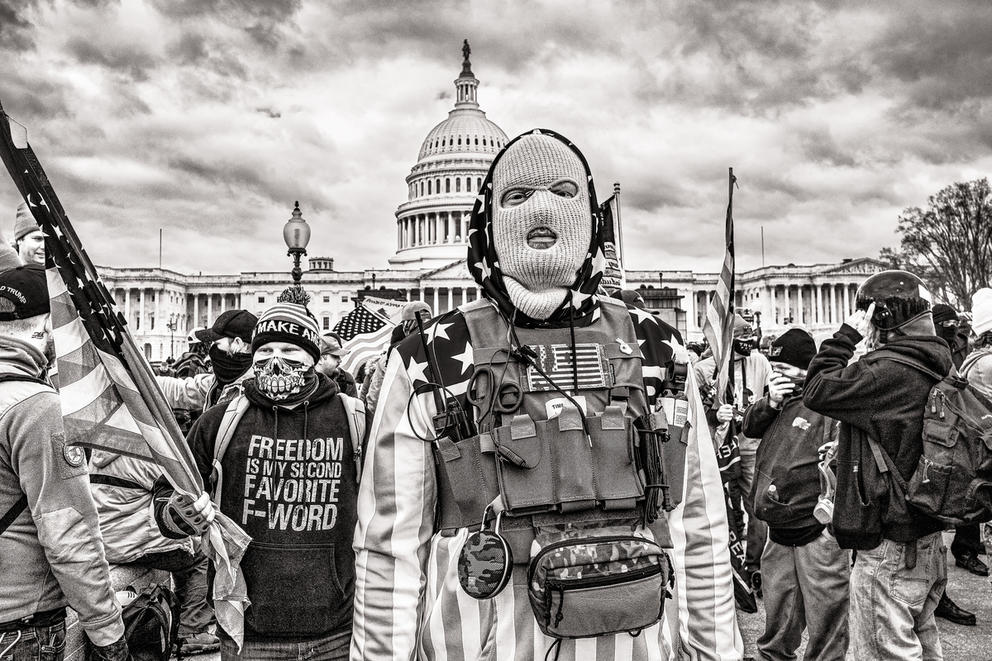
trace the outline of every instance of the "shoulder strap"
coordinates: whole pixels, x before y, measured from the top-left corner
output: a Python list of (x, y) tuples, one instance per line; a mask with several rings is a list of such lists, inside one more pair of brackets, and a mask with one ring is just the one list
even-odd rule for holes
[(222, 491), (223, 479), (222, 459), (233, 437), (235, 429), (249, 406), (249, 401), (243, 394), (239, 394), (230, 401), (225, 411), (215, 440), (212, 465), (214, 481), (214, 490), (213, 499), (215, 503), (219, 508)]
[(947, 375), (941, 375), (927, 367), (918, 361), (889, 352), (883, 352), (881, 351), (872, 358), (875, 360), (886, 359), (912, 368), (938, 381), (942, 381)]
[(356, 473), (360, 482), (363, 465), (363, 456), (365, 445), (366, 423), (366, 415), (364, 403), (358, 399), (339, 392), (337, 396), (344, 406), (348, 420), (350, 441), (351, 441), (353, 454), (356, 465)]
[(899, 472), (892, 459), (882, 447), (877, 440), (863, 431), (876, 463), (881, 474), (889, 473), (894, 481), (897, 492), (900, 497), (904, 498), (908, 492), (907, 484), (905, 480)]
[(0, 534), (1, 536), (20, 515), (28, 506), (28, 500), (26, 495), (22, 494), (20, 498), (14, 503), (0, 519)]

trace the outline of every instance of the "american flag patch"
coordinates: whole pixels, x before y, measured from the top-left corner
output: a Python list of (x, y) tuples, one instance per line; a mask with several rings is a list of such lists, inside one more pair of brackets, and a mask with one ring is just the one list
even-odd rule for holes
[[(537, 363), (541, 369), (553, 383), (563, 390), (599, 389), (612, 387), (613, 380), (610, 376), (610, 364), (601, 345), (592, 343), (579, 343), (573, 347), (569, 344), (531, 345), (537, 357)], [(528, 391), (551, 391), (556, 389), (548, 379), (532, 367), (527, 369)]]

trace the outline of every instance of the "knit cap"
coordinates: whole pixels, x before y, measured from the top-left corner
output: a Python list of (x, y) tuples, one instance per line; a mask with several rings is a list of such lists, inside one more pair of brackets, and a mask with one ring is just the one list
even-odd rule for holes
[(934, 323), (936, 326), (945, 321), (958, 320), (958, 315), (956, 310), (952, 306), (942, 303), (940, 303), (933, 306), (931, 310)]
[(979, 336), (988, 331), (992, 331), (992, 288), (981, 288), (974, 293), (972, 297), (972, 315), (973, 313), (972, 327), (975, 333)]
[(286, 342), (298, 346), (312, 356), (316, 363), (320, 357), (320, 329), (316, 319), (305, 306), (294, 303), (283, 302), (275, 304), (260, 316), (253, 332), (251, 346), (253, 352), (268, 342)]
[[(590, 248), (593, 229), (586, 170), (580, 158), (563, 142), (546, 135), (535, 134), (525, 136), (510, 146), (495, 165), (493, 173), (493, 240), (511, 299), (524, 313), (539, 318), (549, 313), (565, 299), (565, 289), (572, 286)], [(527, 197), (513, 201), (504, 198), (509, 191), (519, 191)], [(575, 191), (569, 191), (559, 186), (568, 181), (574, 182)], [(542, 243), (552, 243), (546, 248), (533, 247)], [(542, 300), (550, 296), (554, 301)]]
[(807, 331), (797, 328), (792, 328), (773, 341), (769, 349), (768, 357), (770, 361), (785, 363), (801, 369), (806, 370), (816, 353), (816, 343)]
[(26, 203), (22, 202), (18, 206), (15, 221), (13, 239), (16, 242), (28, 234), (34, 231), (41, 230)]

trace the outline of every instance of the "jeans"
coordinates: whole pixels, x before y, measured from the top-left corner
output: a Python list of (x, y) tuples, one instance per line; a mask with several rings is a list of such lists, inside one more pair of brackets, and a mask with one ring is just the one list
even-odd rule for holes
[(65, 620), (46, 627), (29, 627), (21, 630), (0, 633), (0, 661), (63, 661), (66, 642)]
[(755, 477), (757, 443), (752, 446), (746, 440), (742, 440), (740, 447), (740, 461), (741, 475), (739, 480), (745, 511), (747, 515), (746, 547), (745, 552), (745, 569), (749, 572), (761, 569), (761, 559), (767, 536), (767, 524), (755, 517), (754, 510), (754, 504), (750, 494)]
[(841, 549), (833, 537), (825, 530), (818, 538), (803, 546), (796, 547), (781, 545), (769, 539), (762, 555), (762, 571), (764, 602), (766, 616), (764, 633), (757, 640), (757, 658), (769, 661), (784, 661), (796, 659), (796, 651), (801, 644), (803, 630), (809, 630), (809, 639), (804, 658), (812, 660), (843, 661), (848, 647), (848, 628), (850, 551)]
[(916, 540), (916, 567), (906, 568), (906, 552), (914, 543), (899, 543), (885, 539), (874, 549), (858, 552), (850, 582), (850, 633), (853, 658), (902, 661), (942, 660), (942, 651), (934, 614), (947, 581), (946, 550), (940, 531)]
[(239, 654), (235, 643), (226, 636), (221, 636), (221, 644), (220, 657), (221, 661), (347, 661), (349, 657), (351, 638), (351, 629), (330, 635), (326, 637), (302, 641), (275, 639), (245, 641)]
[(210, 560), (198, 549), (194, 555), (182, 549), (147, 554), (127, 565), (146, 567), (170, 572), (175, 586), (175, 592), (180, 608), (179, 637), (185, 637), (206, 632), (215, 621), (213, 610), (207, 601), (207, 571)]

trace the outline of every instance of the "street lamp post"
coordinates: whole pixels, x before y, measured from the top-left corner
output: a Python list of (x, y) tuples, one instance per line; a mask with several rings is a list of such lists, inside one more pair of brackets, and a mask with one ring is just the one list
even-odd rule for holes
[(310, 228), (303, 217), (297, 200), (292, 212), (292, 216), (287, 222), (283, 230), (283, 237), (288, 249), (288, 256), (293, 257), (293, 264), (292, 275), (294, 286), (299, 287), (302, 278), (301, 257), (307, 254), (306, 250), (311, 234)]
[(169, 357), (174, 359), (174, 333), (177, 328), (178, 324), (178, 317), (180, 316), (175, 313), (171, 313), (167, 326), (170, 332), (170, 353)]

